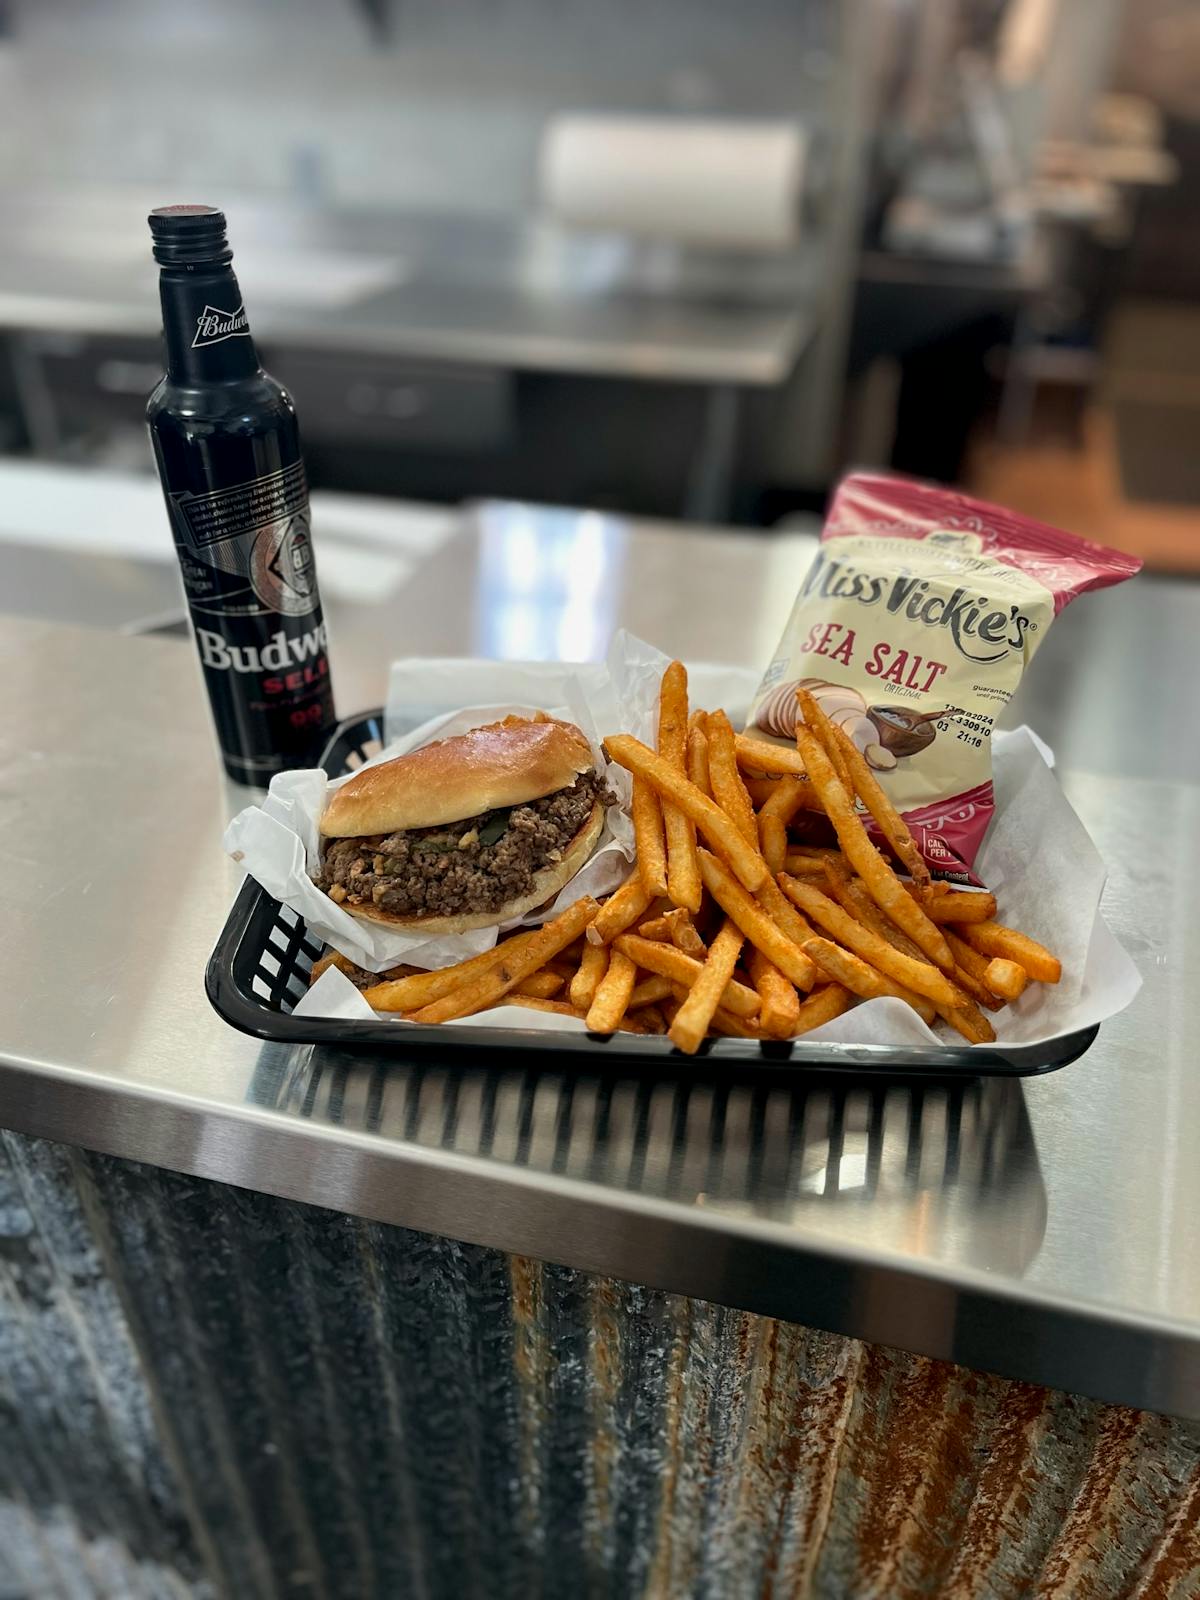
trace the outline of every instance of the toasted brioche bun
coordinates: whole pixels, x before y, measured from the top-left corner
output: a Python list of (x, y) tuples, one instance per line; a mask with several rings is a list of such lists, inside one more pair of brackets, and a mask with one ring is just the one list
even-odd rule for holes
[(375, 907), (353, 907), (343, 902), (341, 909), (362, 921), (380, 924), (421, 934), (457, 934), (501, 924), (551, 900), (582, 867), (591, 856), (604, 826), (604, 806), (597, 800), (589, 817), (571, 842), (560, 861), (542, 869), (534, 876), (532, 889), (525, 895), (511, 900), (495, 911), (448, 915), (399, 914)]
[(325, 837), (342, 838), (376, 835), (455, 823), (488, 810), (526, 803), (572, 785), (579, 775), (593, 768), (593, 757), (585, 736), (575, 725), (554, 719), (528, 720), (513, 717), (437, 742), (356, 774), (335, 792), (321, 820), (319, 829)]

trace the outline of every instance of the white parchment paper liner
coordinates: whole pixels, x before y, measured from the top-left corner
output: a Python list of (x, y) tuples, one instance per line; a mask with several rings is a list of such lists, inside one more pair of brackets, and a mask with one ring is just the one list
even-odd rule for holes
[[(994, 739), (996, 813), (975, 865), (1000, 902), (1000, 919), (1047, 944), (1064, 962), (1060, 985), (1031, 984), (1019, 1001), (992, 1015), (999, 1043), (1033, 1044), (1103, 1021), (1132, 1002), (1141, 977), (1098, 913), (1106, 874), (1099, 854), (1053, 777), (1051, 752), (1026, 727)], [(653, 743), (659, 678), (668, 658), (631, 634), (617, 633), (605, 665), (415, 660), (394, 663), (389, 686), (387, 727), (401, 726), (412, 705), (470, 707), (438, 714), (387, 746), (378, 761), (514, 711), (544, 710), (567, 717), (583, 728), (599, 755), (599, 740), (610, 732), (629, 731)], [(303, 916), (310, 929), (364, 967), (377, 971), (402, 961), (425, 967), (441, 966), (492, 946), (496, 930), (425, 941), (356, 921), (316, 890), (307, 873), (317, 860), (318, 823), (331, 784), (320, 770), (281, 774), (261, 806), (248, 808), (229, 824), (224, 845), (269, 892)], [(611, 809), (598, 852), (552, 905), (519, 921), (543, 921), (583, 893), (605, 894), (624, 878), (633, 852), (626, 773), (613, 767), (608, 778), (621, 803)], [(941, 1040), (901, 1001), (869, 1001), (805, 1037), (847, 1042), (927, 1045)], [(689, 671), (692, 703), (741, 713), (757, 685), (757, 675), (742, 669), (698, 666)], [(330, 970), (302, 999), (295, 1014), (369, 1019), (375, 1016), (343, 974)], [(579, 1029), (576, 1020), (502, 1007), (463, 1024), (483, 1027)]]

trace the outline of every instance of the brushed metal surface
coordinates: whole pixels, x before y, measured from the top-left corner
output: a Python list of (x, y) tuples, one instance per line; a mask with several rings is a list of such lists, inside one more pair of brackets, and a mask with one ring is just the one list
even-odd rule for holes
[[(1060, 675), (1025, 712), (1068, 755), (1102, 770), (1066, 773), (1066, 789), (1111, 866), (1106, 912), (1146, 978), (1142, 994), (1077, 1064), (1038, 1082), (947, 1092), (830, 1095), (826, 1088), (570, 1079), (559, 1073), (422, 1072), (401, 1060), (259, 1046), (225, 1028), (203, 1000), (201, 974), (236, 881), (218, 846), (226, 811), (242, 800), (218, 778), (190, 645), (0, 621), (0, 813), (6, 844), (0, 917), (0, 1124), (225, 1181), (664, 1287), (1114, 1400), (1200, 1417), (1200, 1165), (1194, 1158), (1200, 1082), (1196, 1069), (1200, 799), (1195, 742), (1166, 735), (1158, 706), (1163, 673), (1180, 682), (1196, 590), (1141, 581), (1129, 588), (1119, 634), (1129, 685), (1104, 736), (1113, 634), (1082, 624), (1067, 698)], [(529, 624), (497, 634), (495, 617), (518, 599), (497, 584), (487, 530), (435, 559), (386, 612), (338, 628), (339, 669), (378, 701), (387, 660), (398, 651), (460, 651), (487, 637), (494, 653), (559, 653), (563, 610), (573, 605), (580, 655), (598, 654), (614, 621), (626, 622), (688, 657), (762, 661), (790, 604), (805, 544), (714, 534), (683, 544), (677, 533), (562, 515), (540, 519), (526, 508), (514, 526), (535, 527)], [(554, 549), (590, 549), (587, 589), (574, 590), (548, 557)], [(1110, 596), (1087, 596), (1056, 625), (1064, 633)], [(537, 597), (564, 582), (552, 605)]]
[[(687, 383), (726, 383), (762, 387), (782, 384), (817, 331), (816, 290), (804, 260), (741, 264), (730, 281), (666, 295), (636, 283), (607, 282), (614, 252), (494, 218), (293, 211), (252, 201), (230, 207), (235, 252), (265, 247), (270, 253), (347, 252), (395, 271), (395, 280), (337, 304), (275, 294), (268, 267), (253, 285), (254, 334), (266, 345), (292, 343), (301, 348)], [(0, 260), (0, 326), (60, 335), (121, 334), (157, 340), (161, 324), (150, 256), (115, 259), (95, 249), (97, 237), (111, 239), (113, 215), (139, 220), (147, 208), (128, 195), (115, 197), (107, 214), (95, 196), (62, 202), (39, 192), (5, 190), (6, 248)]]

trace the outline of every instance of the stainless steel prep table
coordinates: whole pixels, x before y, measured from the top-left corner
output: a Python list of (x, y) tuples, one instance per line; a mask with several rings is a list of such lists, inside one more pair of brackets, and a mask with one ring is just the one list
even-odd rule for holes
[[(822, 266), (819, 252), (722, 265), (697, 281), (688, 265), (669, 262), (670, 294), (625, 248), (502, 219), (325, 211), (234, 197), (229, 208), (254, 331), (271, 367), (301, 396), (309, 446), (333, 438), (415, 449), (494, 448), (507, 436), (511, 403), (502, 373), (534, 373), (679, 386), (702, 391), (682, 496), (686, 516), (709, 521), (728, 515), (742, 401), (749, 393), (782, 393), (839, 301), (845, 276)], [(58, 198), (11, 189), (0, 194), (7, 221), (7, 247), (0, 259), (0, 333), (14, 333), (13, 367), (26, 424), (38, 454), (53, 458), (61, 444), (53, 394), (56, 381), (132, 419), (158, 375), (152, 348), (160, 327), (155, 269), (139, 246), (147, 204), (129, 190)], [(806, 450), (827, 430), (820, 415), (801, 432)], [(58, 380), (46, 377), (45, 361), (65, 362)]]
[[(238, 1185), (750, 1309), (1120, 1403), (1200, 1418), (1200, 1166), (1193, 1157), (1199, 1108), (1196, 902), (1200, 891), (1200, 770), (1162, 685), (1181, 682), (1200, 610), (1200, 590), (1143, 579), (1121, 591), (1082, 598), (1059, 622), (1018, 708), (1058, 748), (1066, 790), (1111, 866), (1106, 914), (1143, 971), (1144, 991), (1080, 1062), (1037, 1082), (833, 1093), (824, 1086), (585, 1078), (442, 1068), (333, 1052), (262, 1047), (226, 1028), (203, 998), (202, 971), (237, 880), (219, 850), (223, 822), (240, 797), (219, 780), (190, 644), (0, 619), (0, 810), (6, 839), (0, 912), (0, 1126)], [(671, 530), (512, 506), (485, 508), (477, 525), (431, 559), (385, 610), (335, 616), (335, 671), (346, 693), (382, 701), (388, 658), (403, 653), (559, 654), (600, 655), (613, 626), (624, 622), (687, 658), (763, 662), (785, 616), (812, 543)]]
[[(813, 311), (800, 297), (796, 270), (777, 288), (778, 268), (763, 273), (769, 292), (755, 294), (753, 267), (743, 267), (736, 297), (723, 282), (718, 293), (666, 298), (612, 282), (608, 255), (596, 266), (586, 247), (498, 219), (310, 210), (235, 197), (229, 208), (244, 266), (242, 288), (251, 283), (253, 329), (260, 342), (338, 351), (688, 383), (770, 386), (783, 383), (812, 335)], [(143, 215), (154, 199), (120, 191), (62, 198), (5, 190), (6, 250), (0, 262), (0, 327), (64, 334), (134, 334), (156, 339), (161, 329), (156, 281)]]

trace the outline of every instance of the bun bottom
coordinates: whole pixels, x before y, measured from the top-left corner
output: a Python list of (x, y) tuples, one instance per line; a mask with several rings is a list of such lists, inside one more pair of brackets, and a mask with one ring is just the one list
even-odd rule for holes
[(373, 907), (340, 907), (359, 920), (404, 930), (417, 934), (456, 934), (499, 925), (551, 900), (582, 867), (593, 853), (604, 826), (604, 806), (597, 800), (589, 817), (572, 841), (560, 861), (541, 869), (535, 874), (530, 892), (507, 902), (495, 911), (457, 914), (400, 914)]

